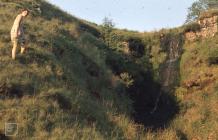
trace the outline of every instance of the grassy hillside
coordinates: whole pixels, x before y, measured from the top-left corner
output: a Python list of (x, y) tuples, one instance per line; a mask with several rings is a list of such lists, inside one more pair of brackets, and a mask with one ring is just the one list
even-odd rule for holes
[[(1, 139), (4, 139), (4, 122), (17, 122), (19, 127), (19, 133), (17, 139), (32, 139), (37, 136), (40, 139), (119, 139), (136, 138), (136, 127), (132, 121), (128, 117), (131, 111), (131, 101), (118, 90), (122, 85), (120, 81), (112, 78), (113, 76), (111, 72), (106, 66), (105, 61), (104, 51), (105, 46), (103, 42), (96, 38), (99, 34), (97, 30), (86, 23), (61, 11), (57, 8), (44, 1), (36, 1), (26, 0), (22, 1), (6, 0), (0, 0), (0, 13), (1, 17), (0, 24), (0, 79), (0, 113), (0, 125)], [(32, 10), (32, 12), (25, 22), (27, 43), (28, 48), (26, 54), (22, 56), (19, 53), (16, 61), (11, 61), (11, 54), (10, 29), (19, 9), (25, 6)], [(34, 7), (39, 5), (43, 13), (40, 14)]]
[[(217, 109), (218, 89), (218, 65), (217, 48), (218, 35), (212, 38), (204, 39), (199, 39), (194, 42), (189, 42), (184, 40), (183, 32), (194, 28), (191, 24), (180, 28), (148, 33), (142, 33), (125, 30), (113, 29), (109, 36), (110, 44), (105, 43), (102, 37), (102, 27), (72, 16), (43, 0), (0, 0), (0, 98), (0, 139), (4, 140), (12, 139), (25, 140), (38, 139), (95, 140), (156, 140), (217, 139), (218, 113)], [(18, 55), (14, 62), (11, 58), (10, 28), (18, 12), (23, 7), (28, 7), (32, 12), (25, 21), (25, 30), (28, 50), (24, 55)], [(18, 123), (18, 137), (5, 137), (4, 132), (5, 122)], [(178, 55), (176, 61), (172, 60), (173, 55)], [(170, 83), (163, 87), (164, 82)], [(128, 43), (128, 47), (124, 44)]]
[[(142, 81), (138, 80), (145, 76), (137, 70), (140, 70), (133, 65), (127, 66), (122, 64), (118, 66), (113, 63), (112, 66), (114, 73), (120, 70), (123, 71), (127, 71), (131, 76), (135, 73), (141, 74), (137, 79), (133, 75), (134, 82), (133, 86), (130, 86), (128, 91), (134, 102), (133, 107), (140, 117), (140, 123), (144, 124), (145, 128), (149, 127), (156, 128), (158, 123), (158, 128), (164, 122), (165, 129), (158, 129), (154, 132), (144, 132), (148, 137), (145, 139), (170, 139), (174, 140), (199, 139), (212, 139), (216, 140), (218, 137), (217, 133), (218, 131), (217, 111), (218, 79), (217, 75), (218, 69), (217, 63), (218, 57), (217, 52), (218, 48), (217, 45), (218, 35), (205, 39), (198, 38), (196, 41), (192, 42), (185, 40), (184, 32), (195, 30), (199, 30), (200, 27), (193, 24), (185, 25), (177, 29), (163, 30), (157, 32), (145, 33), (141, 33), (115, 29), (111, 33), (111, 45), (109, 46), (125, 59), (134, 63), (141, 67), (144, 72), (148, 72), (145, 77), (152, 75), (153, 81), (146, 80)], [(158, 107), (155, 115), (148, 115), (148, 113), (154, 105), (154, 103), (159, 96), (157, 95), (158, 90), (152, 91), (152, 85), (156, 85), (158, 83), (162, 85), (168, 71), (168, 67), (173, 67), (170, 71), (171, 78), (169, 82), (170, 84), (167, 92), (162, 94), (158, 103)], [(170, 61), (170, 55), (179, 55), (178, 59), (171, 65), (167, 65)], [(126, 42), (129, 42), (129, 50), (126, 54)], [(140, 46), (144, 46), (144, 50), (140, 50)], [(137, 84), (137, 80), (140, 83), (144, 83), (144, 85)], [(134, 95), (131, 95), (132, 91), (136, 91)], [(134, 72), (130, 72), (133, 67)], [(132, 45), (134, 48), (130, 49)], [(113, 67), (117, 68), (114, 70)], [(144, 86), (149, 85), (148, 87)]]
[(180, 64), (181, 84), (179, 88), (177, 88), (176, 93), (181, 105), (181, 112), (178, 118), (175, 119), (175, 127), (183, 132), (187, 137), (187, 139), (195, 138), (200, 139), (214, 139), (214, 140), (218, 138), (217, 131), (218, 133), (218, 113), (217, 108), (218, 104), (217, 99), (218, 101), (218, 67), (217, 63), (218, 57), (218, 45), (217, 47), (218, 36), (216, 35), (215, 37), (207, 39), (200, 40), (195, 42), (187, 42), (184, 47), (184, 53)]

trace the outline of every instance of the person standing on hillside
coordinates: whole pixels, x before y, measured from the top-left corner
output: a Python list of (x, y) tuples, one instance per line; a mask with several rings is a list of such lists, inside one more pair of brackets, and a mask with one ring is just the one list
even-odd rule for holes
[(17, 14), (17, 16), (12, 27), (11, 32), (11, 40), (13, 45), (12, 52), (12, 59), (14, 59), (15, 61), (16, 55), (16, 51), (19, 43), (20, 46), (21, 44), (21, 54), (23, 54), (25, 50), (25, 40), (24, 36), (23, 23), (23, 19), (29, 14), (29, 10), (25, 9), (24, 8), (18, 16)]

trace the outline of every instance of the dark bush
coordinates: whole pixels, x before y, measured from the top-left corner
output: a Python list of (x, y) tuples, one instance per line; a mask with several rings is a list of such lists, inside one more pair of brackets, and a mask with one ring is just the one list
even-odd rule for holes
[(129, 49), (132, 55), (138, 57), (142, 57), (143, 56), (145, 51), (145, 47), (141, 39), (135, 38), (130, 38), (128, 41), (129, 45)]
[(64, 95), (65, 94), (58, 91), (57, 91), (51, 95), (47, 96), (46, 99), (54, 101), (56, 101), (61, 109), (68, 110), (70, 110), (72, 107), (70, 99)]
[(0, 98), (16, 98), (14, 97), (20, 98), (24, 96), (24, 92), (26, 94), (27, 92), (29, 96), (30, 95), (33, 93), (34, 89), (34, 87), (30, 84), (32, 83), (27, 84), (13, 83), (11, 84), (4, 83), (0, 84)]
[(210, 65), (217, 64), (218, 64), (218, 47), (215, 47), (211, 50), (210, 50), (208, 58), (208, 62)]
[(193, 23), (191, 23), (184, 26), (184, 32), (195, 32), (200, 31), (200, 24), (199, 24), (195, 22)]
[(96, 37), (100, 37), (100, 33), (96, 28), (92, 27), (91, 26), (84, 23), (81, 23), (79, 26), (79, 28), (80, 30), (85, 31), (90, 33)]

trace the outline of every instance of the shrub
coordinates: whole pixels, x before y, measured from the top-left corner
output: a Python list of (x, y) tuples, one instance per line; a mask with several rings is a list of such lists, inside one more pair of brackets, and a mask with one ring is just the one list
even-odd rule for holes
[(133, 56), (140, 57), (142, 57), (143, 56), (145, 51), (145, 47), (143, 43), (140, 38), (132, 38), (128, 39), (129, 44), (129, 48)]
[(209, 10), (201, 13), (199, 19), (209, 18), (213, 16), (218, 15), (218, 9), (211, 9), (213, 10)]
[(208, 62), (210, 65), (217, 64), (218, 64), (218, 47), (216, 47), (212, 48), (209, 52), (208, 57)]
[(189, 24), (188, 24), (184, 26), (184, 32), (195, 32), (200, 31), (200, 25), (198, 23), (194, 22)]
[(129, 73), (125, 72), (123, 73), (121, 73), (120, 76), (124, 84), (128, 87), (131, 87), (129, 86), (133, 85), (134, 80), (133, 80), (131, 75)]

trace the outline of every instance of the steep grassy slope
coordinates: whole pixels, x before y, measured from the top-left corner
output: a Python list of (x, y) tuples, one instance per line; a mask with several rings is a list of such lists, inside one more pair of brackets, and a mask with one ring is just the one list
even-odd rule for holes
[(187, 139), (197, 138), (198, 139), (214, 139), (214, 140), (218, 138), (217, 131), (218, 133), (218, 112), (217, 108), (218, 104), (218, 67), (217, 63), (218, 57), (218, 47), (217, 45), (218, 37), (217, 35), (214, 37), (193, 42), (187, 42), (184, 47), (184, 54), (183, 54), (180, 66), (181, 80), (181, 87), (177, 88), (176, 93), (178, 98), (181, 102), (181, 112), (178, 118), (175, 119), (175, 128), (179, 129), (183, 133), (186, 135)]
[[(170, 118), (170, 123), (164, 123), (165, 129), (153, 133), (146, 132), (147, 136), (147, 139), (179, 139), (183, 140), (190, 139), (217, 139), (217, 128), (218, 123), (217, 118), (217, 75), (218, 69), (217, 62), (218, 58), (217, 35), (206, 39), (198, 38), (196, 41), (190, 42), (184, 39), (184, 32), (195, 27), (195, 25), (187, 25), (177, 29), (163, 30), (152, 33), (141, 33), (118, 30), (114, 30), (111, 34), (112, 41), (110, 47), (126, 59), (142, 67), (144, 71), (151, 72), (144, 75), (138, 71), (140, 69), (133, 66), (120, 65), (116, 65), (116, 63), (112, 63), (112, 70), (115, 66), (115, 72), (120, 70), (121, 72), (125, 71), (131, 75), (135, 73), (140, 73), (139, 78), (133, 78), (135, 82), (129, 87), (127, 92), (130, 92), (130, 96), (134, 101), (133, 105), (136, 112), (136, 121), (138, 115), (140, 118), (140, 122), (146, 126), (144, 127), (152, 126), (156, 127), (156, 122), (158, 126)], [(160, 84), (162, 89), (160, 96), (158, 96), (158, 90), (152, 92), (152, 87), (149, 83), (153, 85)], [(155, 110), (155, 116), (148, 113), (153, 108), (156, 101), (157, 101), (157, 110)], [(155, 81), (143, 80), (143, 77), (150, 77), (147, 75), (152, 75)], [(136, 84), (139, 81), (145, 84)], [(139, 48), (144, 45), (144, 50)], [(130, 72), (132, 67), (135, 72)], [(147, 88), (146, 85), (150, 85)], [(162, 91), (168, 91), (166, 93)], [(159, 120), (165, 120), (162, 122)], [(177, 112), (176, 115), (173, 113)]]
[[(110, 35), (111, 44), (107, 47), (101, 38), (101, 27), (79, 19), (68, 14), (51, 5), (43, 0), (0, 0), (0, 100), (0, 139), (17, 139), (28, 140), (36, 138), (41, 139), (76, 139), (116, 140), (123, 139), (135, 140), (139, 139), (152, 140), (176, 140), (217, 138), (218, 118), (217, 104), (218, 90), (217, 42), (218, 36), (193, 42), (186, 42), (183, 37), (183, 27), (176, 29), (165, 30), (149, 33), (141, 33), (124, 30), (114, 29)], [(21, 7), (27, 7), (31, 10), (31, 14), (25, 21), (27, 44), (28, 48), (25, 55), (18, 54), (17, 60), (12, 62), (11, 55), (10, 28), (18, 12)], [(19, 132), (17, 137), (4, 137), (4, 126), (5, 122), (14, 122), (18, 123)], [(128, 43), (128, 47), (124, 44)]]
[[(63, 12), (44, 1), (18, 0), (0, 0), (0, 13), (1, 17), (0, 24), (0, 89), (0, 121), (1, 139), (4, 139), (4, 122), (14, 122), (18, 123), (19, 131), (18, 136), (14, 139), (32, 139), (37, 136), (40, 139), (134, 139), (137, 137), (136, 132), (136, 128), (128, 117), (131, 111), (130, 100), (116, 90), (119, 86), (119, 81), (111, 78), (112, 74), (105, 64), (105, 61), (103, 49), (105, 46), (103, 42), (96, 38), (99, 34), (96, 29), (77, 19)], [(11, 56), (10, 29), (18, 10), (24, 6), (30, 8), (32, 12), (25, 22), (27, 43), (28, 48), (26, 54), (22, 56), (18, 54), (17, 61), (11, 61)], [(41, 14), (34, 8), (39, 5), (42, 11)]]
[[(162, 90), (165, 89), (161, 86), (161, 82), (164, 78), (160, 77), (162, 64), (169, 60), (169, 55), (168, 51), (171, 46), (171, 40), (177, 41), (177, 35), (179, 41), (180, 37), (178, 31), (174, 33), (174, 31), (162, 31), (167, 35), (161, 39), (161, 32), (155, 33), (141, 33), (115, 29), (110, 35), (111, 36), (111, 40), (109, 48), (116, 52), (113, 57), (106, 57), (107, 63), (111, 68), (114, 74), (120, 77), (127, 84), (126, 89), (126, 93), (130, 96), (133, 101), (134, 113), (135, 120), (140, 123), (144, 124), (146, 128), (150, 128), (157, 129), (167, 126), (170, 121), (174, 116), (178, 110), (177, 102), (173, 95), (170, 92)], [(157, 99), (159, 100), (158, 104), (159, 108), (155, 109)], [(165, 94), (161, 93), (168, 92)], [(165, 103), (168, 102), (168, 104)]]
[(193, 140), (204, 140), (208, 139), (215, 140), (218, 138), (217, 131), (218, 133), (218, 113), (217, 109), (218, 103), (218, 78), (217, 51), (218, 49), (217, 44), (218, 36), (210, 38), (206, 39), (200, 39), (194, 42), (188, 42), (187, 40), (183, 47), (183, 53), (181, 59), (180, 66), (180, 84), (176, 88), (175, 92), (172, 93), (176, 95), (176, 97), (179, 103), (179, 111), (176, 116), (170, 124), (162, 133), (158, 133), (157, 135), (168, 135), (166, 139)]

